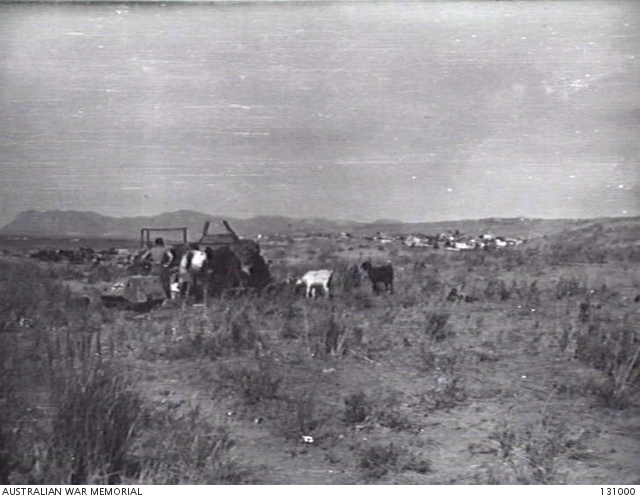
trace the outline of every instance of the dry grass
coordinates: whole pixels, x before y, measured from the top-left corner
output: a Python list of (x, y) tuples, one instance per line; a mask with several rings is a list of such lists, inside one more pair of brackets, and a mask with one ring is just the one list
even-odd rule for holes
[[(639, 445), (624, 447), (637, 425), (640, 364), (639, 318), (633, 302), (640, 276), (633, 272), (640, 255), (634, 246), (599, 247), (580, 244), (600, 232), (588, 231), (503, 251), (452, 252), (404, 248), (367, 241), (312, 240), (274, 247), (278, 279), (313, 268), (335, 268), (337, 275), (332, 299), (305, 300), (283, 285), (268, 294), (212, 300), (207, 308), (169, 304), (144, 314), (104, 309), (92, 294), (90, 304), (79, 298), (78, 289), (89, 293), (120, 270), (0, 260), (0, 341), (4, 358), (0, 375), (0, 479), (4, 483), (467, 483), (585, 483), (607, 476), (630, 483)], [(394, 260), (397, 293), (376, 296), (352, 269), (361, 259)], [(452, 287), (470, 300), (447, 300)], [(608, 453), (612, 445), (619, 445), (617, 460)]]

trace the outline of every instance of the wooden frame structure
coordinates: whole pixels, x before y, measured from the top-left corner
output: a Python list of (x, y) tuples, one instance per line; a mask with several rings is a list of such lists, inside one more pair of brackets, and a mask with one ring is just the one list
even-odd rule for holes
[(187, 244), (187, 227), (154, 228), (153, 228), (142, 228), (140, 232), (140, 243), (141, 247), (145, 247), (145, 245), (149, 245), (151, 242), (151, 233), (156, 232), (182, 232), (182, 242)]

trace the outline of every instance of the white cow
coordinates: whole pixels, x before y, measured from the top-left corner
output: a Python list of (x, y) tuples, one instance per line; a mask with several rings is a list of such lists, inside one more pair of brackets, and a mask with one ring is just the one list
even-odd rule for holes
[(309, 271), (296, 281), (296, 286), (305, 284), (305, 297), (316, 297), (317, 286), (321, 286), (326, 296), (330, 297), (330, 288), (329, 288), (333, 274), (333, 270), (319, 270)]

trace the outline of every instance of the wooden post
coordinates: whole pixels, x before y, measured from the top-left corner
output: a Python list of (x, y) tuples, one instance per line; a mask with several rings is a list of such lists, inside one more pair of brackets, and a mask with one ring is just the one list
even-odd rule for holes
[(223, 224), (227, 230), (232, 236), (235, 241), (239, 241), (241, 239), (240, 238), (230, 226), (226, 220), (223, 220)]

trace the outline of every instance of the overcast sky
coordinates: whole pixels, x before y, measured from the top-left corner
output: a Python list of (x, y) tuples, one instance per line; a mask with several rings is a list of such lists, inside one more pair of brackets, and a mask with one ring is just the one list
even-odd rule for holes
[(513, 216), (571, 218), (640, 215), (640, 9), (636, 1), (594, 1), (260, 4), (207, 5), (47, 4), (0, 5), (0, 224), (6, 224), (22, 209), (77, 209), (121, 216), (190, 209), (217, 215), (248, 217), (256, 215), (314, 216), (368, 221), (380, 218), (420, 221)]

